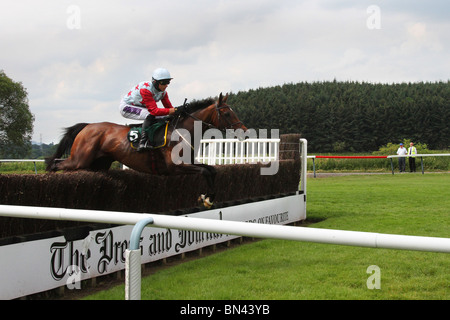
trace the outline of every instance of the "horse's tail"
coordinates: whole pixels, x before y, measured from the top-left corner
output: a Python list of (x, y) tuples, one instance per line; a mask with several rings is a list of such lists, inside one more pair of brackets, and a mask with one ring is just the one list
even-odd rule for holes
[(86, 127), (89, 123), (79, 123), (65, 129), (65, 132), (58, 146), (57, 150), (53, 156), (45, 158), (46, 167), (46, 171), (51, 171), (55, 170), (55, 164), (56, 159), (61, 158), (64, 154), (69, 154), (74, 141), (79, 132)]

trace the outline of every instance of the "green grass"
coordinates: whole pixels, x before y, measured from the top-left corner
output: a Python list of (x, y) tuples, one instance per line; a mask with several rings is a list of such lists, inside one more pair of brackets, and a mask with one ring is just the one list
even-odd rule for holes
[[(36, 162), (36, 171), (33, 162), (22, 162), (19, 161), (15, 162), (0, 162), (0, 174), (34, 174), (37, 172), (37, 174), (45, 174), (46, 172), (45, 167), (46, 169), (46, 165), (43, 161)], [(117, 162), (113, 162), (111, 169), (118, 169), (121, 165)]]
[[(33, 162), (0, 162), (0, 174), (34, 174), (35, 172), (35, 168)], [(38, 174), (46, 173), (45, 172), (45, 166), (44, 162), (40, 161), (36, 161), (36, 169)]]
[[(276, 240), (263, 240), (161, 270), (142, 279), (142, 299), (191, 299), (195, 300), (216, 299), (327, 299), (361, 299), (365, 300), (388, 299), (450, 299), (449, 254), (355, 247)], [(426, 236), (450, 237), (450, 174), (422, 174), (350, 176), (308, 179), (307, 218), (318, 222), (308, 227)], [(366, 283), (368, 278), (367, 268), (372, 265), (379, 266), (381, 273), (381, 289), (368, 290)], [(92, 295), (85, 299), (124, 299), (124, 284)]]

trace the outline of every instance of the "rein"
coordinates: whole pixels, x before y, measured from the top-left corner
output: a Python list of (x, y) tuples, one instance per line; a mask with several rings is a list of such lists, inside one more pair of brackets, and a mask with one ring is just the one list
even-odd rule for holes
[(186, 115), (194, 119), (194, 120), (202, 122), (202, 124), (207, 126), (211, 128), (216, 128), (215, 126), (209, 123), (205, 122), (202, 120), (198, 118), (191, 114), (187, 113), (186, 114)]
[(190, 142), (185, 139), (183, 135), (181, 135), (177, 128), (178, 124), (179, 121), (181, 117), (179, 116), (181, 115), (177, 116), (176, 121), (173, 125), (173, 130), (178, 133), (178, 134), (182, 139), (184, 141), (189, 145), (192, 150), (196, 150), (195, 149)]
[[(220, 114), (219, 110), (221, 109), (228, 108), (234, 115), (234, 112), (229, 105), (224, 105), (219, 107), (216, 102), (216, 109), (217, 113), (218, 123), (220, 123)], [(242, 126), (242, 121), (240, 121), (233, 123), (230, 122), (229, 119), (225, 118), (225, 119), (228, 123), (228, 125), (229, 127), (224, 128), (225, 130), (229, 128), (231, 129), (234, 126), (238, 124), (241, 124)]]
[[(228, 119), (224, 119), (228, 122), (228, 126), (223, 129), (220, 129), (216, 126), (212, 124), (208, 123), (189, 113), (185, 113), (190, 117), (194, 119), (194, 120), (202, 122), (202, 124), (207, 126), (211, 128), (217, 129), (223, 132), (224, 130), (234, 128), (232, 127), (238, 124), (242, 124), (242, 121), (237, 121), (239, 122), (231, 123)], [(217, 122), (220, 123), (221, 116), (219, 110), (227, 108), (232, 112), (234, 113), (234, 112), (229, 105), (218, 106), (216, 102), (215, 107), (217, 114)]]
[[(226, 118), (224, 119), (228, 122), (228, 126), (222, 129), (220, 129), (216, 126), (210, 123), (208, 123), (202, 120), (190, 113), (185, 112), (185, 114), (189, 117), (193, 118), (194, 120), (199, 121), (204, 125), (210, 128), (212, 128), (220, 130), (221, 132), (225, 132), (225, 130), (230, 129), (234, 126), (238, 124), (242, 124), (242, 121), (238, 121), (234, 123), (232, 123)], [(178, 123), (181, 117), (181, 115), (176, 118), (176, 119), (175, 123), (173, 125), (174, 131), (177, 132), (182, 139), (184, 141), (189, 145), (192, 150), (194, 150), (194, 148), (191, 143), (184, 138), (177, 129)], [(221, 117), (219, 110), (227, 108), (232, 112), (234, 113), (234, 112), (229, 105), (218, 106), (216, 102), (215, 107), (217, 114), (217, 121), (219, 125)]]

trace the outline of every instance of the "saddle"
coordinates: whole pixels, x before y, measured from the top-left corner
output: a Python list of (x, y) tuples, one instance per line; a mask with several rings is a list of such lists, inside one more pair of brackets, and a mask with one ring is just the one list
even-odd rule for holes
[[(167, 133), (169, 121), (161, 121), (153, 124), (149, 127), (146, 130), (149, 142), (151, 143), (154, 149), (160, 148), (165, 146), (167, 142)], [(142, 130), (142, 125), (132, 126), (127, 134), (127, 138), (130, 144), (133, 149), (137, 149), (141, 138)], [(164, 135), (158, 139), (155, 137), (157, 132), (164, 129)]]

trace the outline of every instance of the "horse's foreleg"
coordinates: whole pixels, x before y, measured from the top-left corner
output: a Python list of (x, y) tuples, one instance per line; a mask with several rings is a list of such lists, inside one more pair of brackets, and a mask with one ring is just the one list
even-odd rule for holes
[(201, 172), (207, 183), (208, 187), (207, 193), (205, 194), (200, 195), (198, 199), (199, 204), (200, 204), (207, 208), (211, 208), (215, 199), (215, 181), (216, 171), (214, 167), (207, 165), (196, 165), (201, 168)]
[(213, 202), (215, 198), (216, 193), (215, 192), (215, 178), (217, 174), (217, 173), (216, 169), (212, 166), (204, 164), (197, 164), (194, 166), (197, 166), (203, 168), (202, 173), (205, 178), (207, 182), (208, 188), (207, 194), (205, 196), (209, 198), (211, 202)]
[(205, 207), (211, 207), (213, 202), (215, 198), (215, 185), (216, 169), (212, 166), (204, 164), (190, 164), (186, 163), (176, 164), (172, 161), (172, 149), (167, 149), (162, 153), (164, 158), (168, 174), (201, 174), (207, 183), (207, 187), (206, 194), (200, 196), (199, 200), (202, 201)]
[(204, 178), (207, 184), (207, 189), (206, 194), (202, 194), (199, 198), (199, 202), (205, 206), (205, 207), (210, 208), (212, 205), (215, 198), (215, 185), (214, 180), (215, 182), (216, 171), (214, 167), (207, 165), (200, 164), (196, 165), (188, 164), (178, 164), (180, 165), (175, 165), (171, 167), (170, 174), (201, 174)]

